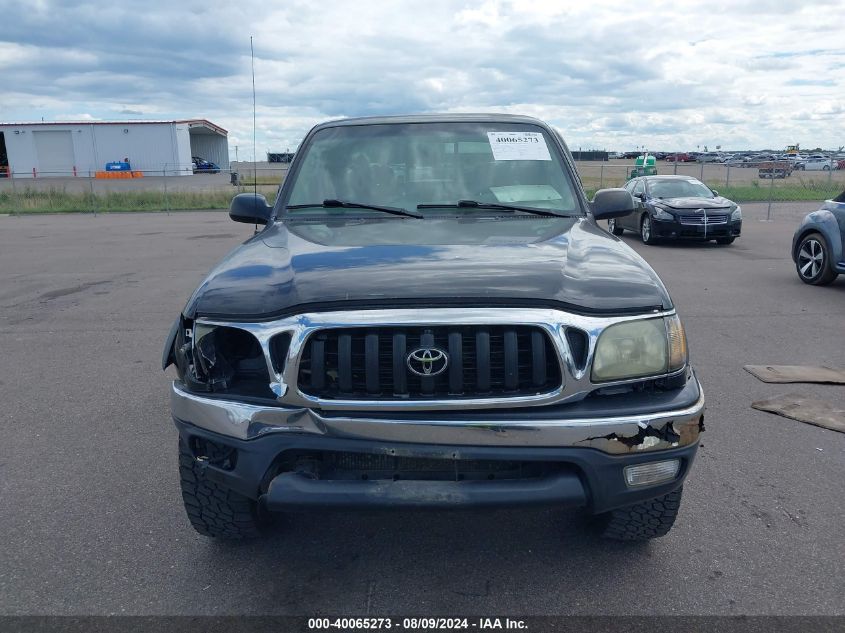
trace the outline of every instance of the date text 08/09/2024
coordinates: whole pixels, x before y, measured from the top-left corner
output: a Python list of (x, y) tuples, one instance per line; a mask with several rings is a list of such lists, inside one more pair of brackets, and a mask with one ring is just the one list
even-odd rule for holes
[(307, 626), (309, 630), (335, 630), (348, 631), (389, 629), (406, 630), (521, 630), (525, 630), (529, 627), (524, 620), (512, 618), (489, 617), (473, 618), (436, 618), (414, 617), (398, 619), (391, 618), (365, 617), (358, 617), (342, 618), (309, 618)]

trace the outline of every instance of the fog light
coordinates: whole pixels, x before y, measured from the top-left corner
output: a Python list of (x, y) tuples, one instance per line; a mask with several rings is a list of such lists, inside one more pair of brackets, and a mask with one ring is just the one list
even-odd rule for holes
[(626, 482), (629, 487), (635, 487), (648, 485), (652, 485), (674, 479), (677, 475), (680, 469), (680, 461), (676, 459), (664, 461), (647, 463), (638, 465), (625, 467), (624, 471)]

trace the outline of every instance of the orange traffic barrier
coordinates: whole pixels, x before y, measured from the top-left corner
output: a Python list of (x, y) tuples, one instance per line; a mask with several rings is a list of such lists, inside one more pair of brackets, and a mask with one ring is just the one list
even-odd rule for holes
[(143, 172), (139, 171), (99, 171), (95, 173), (95, 179), (122, 179), (143, 178)]

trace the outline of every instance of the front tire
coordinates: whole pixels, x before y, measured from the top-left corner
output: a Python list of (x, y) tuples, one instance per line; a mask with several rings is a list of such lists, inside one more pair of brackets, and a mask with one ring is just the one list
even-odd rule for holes
[(185, 510), (192, 526), (200, 534), (211, 537), (234, 540), (259, 537), (266, 522), (260, 515), (257, 502), (209, 480), (206, 476), (203, 469), (184, 442), (179, 439), (179, 461), (180, 483)]
[(643, 243), (647, 245), (654, 245), (657, 241), (653, 233), (653, 227), (652, 220), (649, 214), (645, 214), (641, 221), (641, 238)]
[(796, 269), (801, 280), (805, 283), (812, 285), (826, 285), (832, 283), (838, 275), (832, 266), (829, 248), (824, 237), (819, 233), (814, 232), (807, 235), (800, 241), (796, 263)]
[(619, 236), (624, 233), (624, 229), (617, 224), (617, 220), (614, 218), (608, 219), (608, 231), (614, 235)]
[(597, 517), (601, 536), (608, 539), (627, 541), (643, 541), (664, 536), (672, 529), (679, 511), (682, 494), (682, 487), (674, 491), (660, 497), (610, 511)]

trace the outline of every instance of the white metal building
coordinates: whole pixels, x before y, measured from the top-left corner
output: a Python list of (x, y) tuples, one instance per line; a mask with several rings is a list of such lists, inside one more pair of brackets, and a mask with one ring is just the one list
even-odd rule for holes
[(196, 156), (215, 163), (223, 169), (229, 168), (227, 130), (203, 119), (171, 121), (140, 121), (106, 122), (95, 121), (22, 123), (0, 123), (0, 167), (4, 166), (17, 177), (88, 176), (105, 169), (106, 163), (128, 158), (132, 169), (150, 175), (192, 175), (192, 157)]

